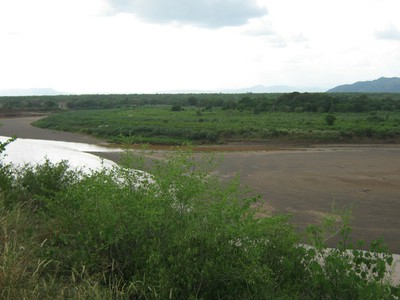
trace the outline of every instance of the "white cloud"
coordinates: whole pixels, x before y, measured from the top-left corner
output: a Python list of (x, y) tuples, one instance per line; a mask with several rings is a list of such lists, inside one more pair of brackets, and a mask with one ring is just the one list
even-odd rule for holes
[(138, 16), (151, 22), (160, 23), (169, 23), (192, 24), (205, 27), (216, 28), (227, 26), (236, 26), (244, 24), (250, 19), (262, 16), (267, 13), (265, 7), (259, 6), (255, 0), (108, 0), (111, 7), (115, 12), (133, 13)]
[(391, 40), (400, 41), (400, 30), (395, 26), (391, 24), (392, 25), (388, 25), (385, 29), (377, 31), (375, 34), (377, 38), (385, 40)]
[[(258, 0), (246, 1), (178, 0), (172, 1), (141, 0), (118, 0), (0, 0), (0, 67), (0, 89), (46, 87), (73, 93), (136, 93), (173, 90), (235, 88), (258, 85), (322, 86), (327, 88), (344, 83), (400, 75), (400, 43), (389, 42), (383, 39), (396, 39), (400, 25), (398, 14), (400, 4), (399, 0), (323, 0)], [(110, 13), (111, 3), (115, 13)]]

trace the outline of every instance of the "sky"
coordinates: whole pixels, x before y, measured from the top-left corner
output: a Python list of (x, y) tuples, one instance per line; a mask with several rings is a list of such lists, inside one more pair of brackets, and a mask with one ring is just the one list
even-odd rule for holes
[(152, 93), (174, 91), (238, 89), (258, 85), (271, 86), (284, 85), (311, 90), (325, 90), (338, 85), (386, 77), (400, 77), (400, 0), (116, 0), (0, 0), (0, 89), (52, 88), (58, 91), (77, 94), (98, 93)]

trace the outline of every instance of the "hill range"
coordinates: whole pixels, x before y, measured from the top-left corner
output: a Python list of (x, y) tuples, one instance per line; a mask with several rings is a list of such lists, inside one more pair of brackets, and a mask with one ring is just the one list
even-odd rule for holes
[[(400, 93), (400, 77), (382, 77), (378, 79), (370, 81), (359, 81), (352, 84), (348, 84), (340, 85), (326, 91), (329, 93)], [(272, 93), (289, 93), (294, 91), (303, 92), (322, 92), (321, 88), (299, 88), (282, 85), (270, 86), (256, 85), (251, 87), (234, 89), (208, 90), (174, 90), (159, 92), (168, 94), (173, 93), (179, 94), (194, 93)], [(0, 96), (35, 96), (64, 95), (68, 93), (58, 91), (50, 88), (34, 88), (30, 89), (0, 89)]]
[(361, 81), (351, 84), (347, 84), (338, 86), (327, 91), (327, 92), (332, 93), (338, 92), (339, 93), (400, 93), (400, 78), (396, 77), (389, 78), (385, 77), (380, 78), (375, 80), (369, 81)]

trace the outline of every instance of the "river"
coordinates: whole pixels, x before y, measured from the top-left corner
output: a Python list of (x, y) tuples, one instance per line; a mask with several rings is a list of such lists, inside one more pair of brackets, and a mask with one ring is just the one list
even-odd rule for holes
[[(236, 149), (236, 151), (224, 151), (222, 163), (212, 173), (225, 181), (239, 175), (243, 185), (250, 187), (253, 192), (262, 196), (265, 214), (286, 213), (292, 214), (292, 223), (302, 230), (307, 224), (320, 222), (323, 217), (330, 213), (333, 205), (336, 209), (352, 208), (352, 237), (356, 240), (363, 239), (367, 243), (382, 236), (392, 252), (400, 254), (400, 145), (353, 145), (312, 145), (308, 147), (289, 147), (282, 150), (278, 147), (261, 145), (260, 147), (238, 147), (221, 148), (225, 149)], [(4, 142), (10, 136), (17, 135), (18, 139), (7, 147), (5, 161), (19, 164), (43, 162), (46, 157), (52, 161), (68, 160), (72, 167), (91, 169), (95, 170), (102, 167), (113, 167), (118, 160), (121, 149), (107, 147), (107, 143), (86, 135), (35, 128), (29, 124), (38, 117), (18, 118), (0, 119), (0, 141)], [(398, 266), (394, 280), (400, 282), (400, 261)], [(205, 154), (195, 153), (196, 158)], [(400, 260), (400, 256), (396, 255), (395, 260)]]
[[(384, 238), (392, 252), (400, 254), (400, 145), (394, 144), (382, 145), (348, 145), (312, 145), (308, 147), (294, 147), (280, 150), (275, 147), (250, 147), (241, 151), (225, 151), (220, 165), (212, 173), (225, 181), (239, 175), (242, 184), (249, 187), (254, 193), (261, 195), (265, 215), (279, 213), (292, 213), (292, 223), (301, 230), (308, 224), (320, 222), (323, 217), (332, 212), (332, 205), (338, 210), (352, 208), (352, 235), (355, 240), (364, 239), (368, 248), (369, 242), (380, 237)], [(10, 159), (14, 152), (19, 151), (19, 159), (38, 153), (54, 160), (67, 159), (77, 166), (83, 165), (100, 166), (101, 160), (97, 155), (111, 159), (104, 162), (111, 165), (118, 160), (119, 154), (108, 147), (104, 147), (106, 143), (89, 136), (36, 128), (29, 125), (35, 118), (23, 118), (0, 119), (0, 136), (16, 135), (21, 138), (15, 142), (15, 148), (10, 144)], [(195, 153), (197, 157), (204, 153)]]

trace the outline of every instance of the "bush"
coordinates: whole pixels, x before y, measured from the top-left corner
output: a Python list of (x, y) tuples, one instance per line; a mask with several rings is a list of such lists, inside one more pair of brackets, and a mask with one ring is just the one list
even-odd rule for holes
[[(348, 211), (340, 213), (341, 219), (338, 225), (337, 214), (327, 217), (320, 226), (309, 225), (306, 231), (309, 237), (308, 242), (314, 247), (308, 247), (304, 258), (307, 262), (306, 267), (310, 272), (310, 280), (304, 285), (309, 285), (310, 294), (313, 299), (390, 299), (396, 295), (400, 295), (400, 289), (392, 287), (383, 283), (387, 280), (387, 268), (391, 266), (394, 258), (388, 253), (387, 248), (382, 241), (375, 241), (371, 243), (370, 250), (373, 252), (357, 250), (349, 241), (351, 230), (349, 226), (351, 213)], [(327, 248), (326, 242), (330, 238), (339, 234), (341, 238), (336, 248)], [(361, 247), (364, 242), (361, 241), (356, 244)]]
[(181, 105), (174, 105), (171, 107), (171, 111), (181, 111), (182, 109)]
[[(5, 206), (10, 207), (18, 203), (25, 205), (29, 205), (34, 211), (43, 204), (43, 199), (54, 197), (58, 193), (74, 183), (79, 177), (79, 171), (75, 171), (69, 170), (68, 162), (64, 161), (57, 164), (53, 164), (47, 159), (43, 164), (31, 165), (27, 164), (17, 169), (12, 171), (12, 175), (8, 175), (12, 179), (12, 183), (5, 199)], [(7, 170), (5, 167), (3, 170)]]
[[(359, 252), (348, 255), (346, 243), (339, 244), (338, 250), (325, 252), (323, 265), (316, 262), (326, 250), (324, 237), (334, 225), (330, 219), (321, 227), (312, 226), (309, 231), (313, 248), (299, 246), (300, 237), (291, 224), (287, 216), (257, 217), (257, 210), (251, 205), (261, 199), (241, 193), (238, 180), (223, 185), (210, 175), (210, 162), (202, 161), (196, 162), (191, 155), (182, 153), (152, 162), (149, 176), (120, 167), (110, 170), (104, 170), (87, 175), (73, 172), (74, 176), (65, 171), (65, 163), (52, 165), (49, 161), (40, 167), (24, 168), (18, 172), (19, 181), (30, 185), (16, 184), (13, 191), (5, 189), (1, 195), (1, 224), (15, 224), (15, 234), (24, 233), (9, 253), (0, 248), (1, 262), (14, 256), (15, 262), (7, 268), (7, 274), (20, 274), (12, 280), (2, 281), (6, 273), (0, 271), (0, 286), (6, 293), (1, 296), (8, 298), (40, 298), (43, 294), (50, 298), (90, 298), (173, 299), (262, 299), (285, 298), (311, 299), (358, 298), (385, 299), (399, 294), (399, 290), (384, 283), (382, 275), (385, 271), (385, 263), (390, 264), (390, 255), (368, 257)], [(27, 203), (20, 201), (8, 210), (3, 206), (4, 199), (9, 193), (31, 195), (25, 199), (40, 196), (41, 203), (34, 212)], [(365, 263), (372, 272), (372, 277), (363, 276), (357, 267)], [(32, 249), (27, 257), (19, 255), (20, 245)], [(345, 241), (349, 231), (345, 221), (340, 228)], [(129, 167), (136, 167), (140, 159), (131, 159)], [(6, 230), (0, 232), (1, 241), (6, 241)], [(143, 184), (135, 185), (140, 179)], [(20, 266), (28, 266), (21, 271)]]
[(381, 116), (383, 115), (379, 115), (375, 112), (370, 113), (367, 117), (366, 120), (366, 121), (371, 122), (377, 123), (381, 122), (385, 122), (386, 121), (385, 117)]
[[(220, 295), (244, 298), (262, 298), (272, 295), (276, 284), (273, 274), (282, 272), (282, 262), (294, 268), (301, 258), (293, 246), (297, 241), (297, 236), (285, 217), (275, 217), (258, 220), (248, 208), (255, 198), (241, 199), (236, 182), (224, 188), (201, 170), (193, 171), (194, 165), (191, 157), (179, 157), (165, 163), (158, 163), (152, 171), (157, 183), (144, 189), (133, 190), (131, 185), (120, 184), (115, 178), (123, 178), (122, 182), (130, 180), (118, 170), (101, 172), (87, 177), (57, 195), (57, 199), (49, 199), (46, 208), (50, 217), (49, 225), (52, 235), (49, 248), (52, 260), (62, 262), (62, 270), (79, 269), (83, 264), (90, 273), (101, 274), (109, 280), (123, 280), (126, 284), (135, 282), (138, 290), (137, 296), (153, 297), (155, 293), (161, 298), (167, 298), (172, 294), (174, 298), (216, 298)], [(292, 278), (281, 275), (281, 280), (290, 282)], [(285, 258), (283, 262), (276, 261), (276, 255)]]
[(325, 121), (328, 126), (333, 126), (336, 120), (336, 117), (334, 115), (330, 114), (329, 114), (325, 116)]

